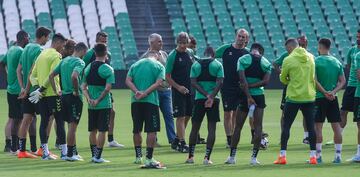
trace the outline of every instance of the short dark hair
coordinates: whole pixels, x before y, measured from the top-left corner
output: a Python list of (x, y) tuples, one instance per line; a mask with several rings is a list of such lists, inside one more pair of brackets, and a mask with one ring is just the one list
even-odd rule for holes
[(107, 46), (106, 44), (98, 43), (99, 44), (95, 44), (94, 48), (95, 54), (97, 57), (103, 57), (107, 55)]
[(47, 36), (51, 33), (51, 30), (48, 28), (41, 26), (42, 27), (38, 27), (36, 31), (36, 38), (40, 38), (44, 36), (46, 37)]
[(98, 41), (100, 37), (108, 37), (108, 34), (105, 32), (101, 31), (97, 33), (96, 36), (96, 41)]
[(215, 51), (212, 47), (208, 46), (208, 48), (207, 46), (204, 52), (204, 56), (207, 57), (214, 57), (215, 55)]
[(319, 44), (323, 46), (327, 49), (330, 49), (331, 45), (331, 40), (327, 38), (322, 38), (319, 40)]
[(78, 52), (85, 50), (89, 50), (88, 49), (87, 45), (83, 42), (80, 42), (76, 44), (74, 48), (75, 51)]
[(254, 49), (258, 50), (261, 55), (264, 55), (264, 48), (260, 43), (256, 43), (256, 42), (252, 44), (250, 50), (251, 51)]
[(286, 40), (285, 45), (285, 46), (290, 45), (298, 46), (299, 44), (297, 40), (298, 39), (290, 38)]
[(61, 33), (57, 33), (53, 35), (52, 39), (52, 43), (58, 42), (62, 41), (60, 42), (66, 42), (67, 40)]
[(189, 39), (191, 44), (196, 45), (197, 43), (196, 38), (194, 36), (190, 35), (189, 34)]
[(27, 32), (23, 30), (21, 30), (17, 33), (16, 37), (18, 42), (19, 41), (23, 41), (25, 38), (29, 36)]
[(73, 50), (76, 44), (76, 42), (72, 39), (68, 39), (66, 42), (65, 47), (64, 45), (64, 50)]

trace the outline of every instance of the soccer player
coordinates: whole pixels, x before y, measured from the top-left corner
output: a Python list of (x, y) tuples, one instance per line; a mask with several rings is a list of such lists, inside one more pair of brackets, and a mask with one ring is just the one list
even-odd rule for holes
[(83, 69), (85, 68), (85, 64), (81, 59), (86, 53), (88, 48), (82, 41), (74, 46), (74, 51), (73, 55), (68, 57), (64, 58), (54, 70), (49, 77), (49, 80), (53, 90), (55, 93), (59, 93), (59, 90), (57, 90), (54, 78), (58, 75), (61, 75), (61, 93), (62, 113), (65, 121), (69, 123), (67, 138), (67, 157), (63, 159), (70, 161), (77, 161), (81, 159), (77, 152), (76, 147), (76, 130), (79, 123), (81, 117), (83, 104), (82, 99), (82, 94), (80, 88), (82, 77)]
[[(63, 59), (69, 56), (73, 55), (74, 51), (74, 50), (76, 43), (74, 40), (70, 39), (68, 39), (65, 44), (64, 48), (61, 53), (62, 57), (62, 59)], [(56, 138), (55, 147), (60, 150), (61, 150), (59, 142), (59, 138), (57, 136)], [(51, 120), (49, 122), (50, 126), (47, 127), (50, 128), (53, 123), (53, 118), (51, 118)], [(62, 89), (62, 85), (61, 81), (62, 82), (61, 76), (59, 73), (60, 86)], [(56, 130), (56, 122), (54, 125), (54, 129)]]
[[(358, 81), (357, 76), (357, 71), (356, 67), (355, 58), (356, 54), (360, 52), (360, 28), (357, 32), (357, 42), (348, 52), (346, 58), (346, 69), (349, 70), (349, 76), (347, 84), (345, 91), (343, 95), (342, 104), (340, 113), (342, 121), (341, 122), (341, 133), (345, 127), (347, 123), (347, 116), (348, 112), (353, 112), (355, 107), (354, 108), (354, 103), (355, 93)], [(357, 161), (360, 161), (360, 145), (358, 148), (358, 154)]]
[[(61, 159), (65, 158), (67, 153), (67, 148), (65, 138), (64, 120), (63, 120), (61, 112), (61, 104), (60, 93), (56, 93), (50, 88), (49, 79), (48, 79), (50, 74), (61, 61), (61, 54), (60, 54), (64, 47), (66, 42), (66, 38), (62, 34), (58, 33), (53, 35), (51, 45), (51, 47), (42, 51), (35, 62), (34, 66), (31, 73), (30, 78), (31, 83), (36, 89), (35, 91), (31, 92), (29, 100), (34, 103), (40, 102), (39, 103), (41, 119), (40, 128), (40, 132), (41, 146), (43, 151), (42, 158), (44, 160), (52, 160), (56, 159), (56, 155), (50, 154), (48, 146), (48, 129), (50, 117), (54, 117), (57, 126), (56, 130), (56, 134), (59, 139), (59, 143), (61, 148)], [(55, 78), (56, 87), (60, 90), (59, 77)]]
[[(191, 49), (192, 50), (194, 55), (196, 55), (196, 51), (197, 43), (196, 39), (193, 37), (195, 36), (189, 35), (189, 39), (190, 41), (187, 46), (187, 48)], [(206, 144), (206, 143), (205, 139), (200, 137), (200, 132), (197, 139), (197, 144)], [(195, 97), (195, 95), (193, 95), (194, 97)], [(194, 99), (196, 98), (194, 98), (192, 98)]]
[(342, 136), (340, 130), (340, 121), (341, 123), (340, 112), (338, 102), (336, 94), (346, 83), (342, 65), (335, 57), (331, 56), (329, 52), (331, 44), (330, 40), (326, 38), (319, 39), (318, 50), (320, 55), (315, 60), (315, 68), (317, 83), (316, 81), (317, 87), (315, 107), (315, 121), (316, 137), (317, 163), (322, 163), (322, 143), (323, 139), (322, 132), (323, 124), (326, 117), (332, 128), (334, 133), (335, 151), (335, 157), (332, 163), (341, 163), (342, 140)]
[(226, 44), (220, 47), (216, 51), (215, 58), (222, 60), (224, 71), (224, 82), (221, 91), (224, 113), (224, 127), (227, 139), (227, 143), (226, 147), (230, 147), (231, 141), (231, 137), (233, 134), (235, 126), (236, 109), (240, 102), (240, 100), (243, 94), (239, 86), (238, 81), (239, 83), (239, 78), (236, 70), (237, 64), (238, 59), (244, 55), (249, 53), (245, 46), (248, 42), (249, 38), (249, 33), (244, 29), (238, 29), (236, 35), (234, 44)]
[[(31, 72), (33, 65), (38, 57), (42, 50), (41, 46), (45, 45), (49, 38), (51, 31), (50, 29), (43, 27), (39, 27), (36, 31), (36, 38), (34, 43), (27, 44), (23, 51), (16, 71), (18, 80), (21, 90), (19, 97), (22, 99), (22, 105), (23, 119), (20, 126), (18, 134), (19, 138), (19, 148), (20, 152), (18, 154), (18, 158), (31, 158), (36, 157), (26, 151), (26, 143), (27, 131), (30, 130), (29, 127), (36, 129), (36, 114), (38, 110), (37, 105), (32, 103), (28, 100), (30, 92), (34, 91), (35, 89), (31, 84), (29, 80), (29, 76)], [(30, 133), (31, 151), (35, 153), (36, 151), (36, 131)]]
[(187, 123), (190, 118), (192, 111), (192, 99), (190, 75), (189, 75), (193, 60), (191, 52), (187, 47), (189, 40), (189, 35), (185, 32), (180, 32), (176, 39), (177, 47), (169, 54), (166, 65), (166, 80), (172, 87), (173, 114), (176, 119), (176, 130), (177, 136), (171, 145), (172, 149), (176, 149), (180, 152), (187, 153), (188, 151), (188, 147), (185, 141), (185, 131)]
[(132, 90), (131, 103), (131, 111), (133, 123), (133, 137), (136, 156), (136, 159), (134, 163), (139, 164), (142, 162), (142, 152), (141, 148), (142, 140), (141, 133), (144, 126), (144, 130), (147, 134), (146, 145), (147, 145), (146, 152), (146, 158), (144, 163), (145, 167), (152, 168), (157, 168), (161, 164), (153, 158), (153, 152), (156, 139), (156, 132), (160, 131), (159, 102), (157, 89), (165, 79), (165, 67), (158, 61), (159, 53), (155, 51), (149, 51), (147, 54), (147, 58), (144, 58), (133, 64), (129, 70), (126, 80), (126, 85)]
[[(114, 135), (113, 137), (115, 122), (115, 113), (114, 106), (112, 106), (110, 115), (110, 119), (108, 133), (108, 147), (117, 147), (121, 148), (126, 147), (122, 144), (120, 144), (115, 140), (114, 139)], [(88, 51), (84, 57), (83, 56), (83, 61), (84, 61), (86, 66), (92, 62), (95, 61), (96, 57), (95, 52), (93, 47), (92, 49), (88, 50)], [(96, 43), (100, 43), (107, 44), (108, 38), (108, 37), (107, 33), (103, 32), (98, 32), (96, 35)], [(111, 65), (111, 54), (108, 50), (107, 52), (107, 55), (106, 64)], [(112, 105), (114, 101), (112, 94), (110, 92), (111, 97)]]
[[(170, 144), (175, 140), (176, 136), (174, 128), (174, 121), (173, 119), (171, 91), (170, 85), (165, 81), (163, 81), (160, 86), (157, 90), (159, 99), (159, 106), (164, 118), (167, 137)], [(158, 33), (154, 33), (150, 35), (149, 35), (148, 39), (149, 45), (149, 50), (140, 58), (148, 58), (148, 54), (152, 52), (158, 52), (159, 56), (158, 61), (165, 67), (167, 59), (168, 56), (166, 52), (162, 50), (163, 43), (161, 35), (157, 34)]]
[[(29, 42), (29, 34), (22, 30), (17, 33), (16, 37), (17, 37), (16, 45), (10, 47), (6, 54), (1, 62), (2, 64), (6, 65), (7, 77), (7, 91), (8, 111), (8, 115), (9, 119), (5, 128), (5, 134), (7, 139), (5, 149), (9, 148), (9, 137), (11, 134), (11, 145), (10, 152), (14, 153), (18, 150), (18, 131), (22, 118), (21, 101), (18, 97), (20, 93), (21, 89), (17, 80), (16, 71), (23, 49)], [(8, 126), (10, 130), (6, 131)]]
[(210, 158), (215, 141), (216, 131), (216, 123), (220, 121), (219, 104), (219, 100), (218, 93), (222, 85), (223, 80), (224, 76), (222, 65), (220, 62), (214, 59), (215, 55), (215, 50), (211, 47), (207, 47), (204, 53), (205, 58), (197, 61), (192, 65), (190, 75), (192, 85), (196, 90), (195, 100), (192, 118), (192, 127), (189, 139), (189, 154), (186, 163), (194, 163), (194, 157), (196, 142), (197, 144), (198, 135), (204, 116), (207, 115), (208, 123), (208, 134), (205, 155), (203, 162), (204, 165), (210, 165), (213, 163)]
[[(357, 141), (358, 145), (357, 146), (357, 152), (355, 156), (352, 159), (353, 162), (360, 162), (360, 52), (358, 52), (354, 59), (355, 60), (356, 70), (357, 85), (356, 87), (354, 103), (354, 119), (353, 121), (357, 123), (358, 130)], [(360, 44), (360, 41), (358, 37), (357, 43)], [(358, 30), (358, 36), (359, 34), (360, 30), (359, 32)]]
[[(253, 145), (253, 152), (251, 158), (250, 164), (255, 165), (261, 164), (257, 161), (257, 157), (260, 147), (262, 136), (262, 126), (264, 110), (266, 106), (265, 101), (264, 90), (264, 86), (267, 85), (270, 79), (271, 65), (265, 57), (263, 57), (264, 53), (264, 49), (262, 45), (258, 43), (253, 43), (250, 49), (251, 53), (243, 56), (238, 60), (238, 64), (237, 68), (239, 75), (240, 86), (244, 93), (246, 98), (241, 99), (240, 103), (237, 109), (236, 118), (236, 123), (234, 133), (231, 140), (230, 155), (225, 163), (228, 164), (233, 164), (236, 162), (235, 157), (238, 143), (240, 139), (241, 131), (248, 115), (248, 113), (251, 120), (253, 119), (254, 128)], [(249, 114), (251, 110), (252, 113)]]
[(106, 64), (107, 56), (107, 46), (103, 43), (97, 43), (93, 49), (95, 53), (96, 57), (95, 61), (91, 63), (85, 68), (84, 75), (85, 79), (82, 85), (83, 93), (89, 104), (88, 107), (88, 130), (90, 133), (89, 139), (92, 156), (92, 162), (97, 163), (110, 162), (102, 158), (101, 159), (106, 133), (109, 128), (109, 123), (112, 105), (110, 91), (113, 83), (115, 83), (115, 78), (113, 69), (110, 65)]
[[(273, 65), (276, 72), (281, 73), (281, 69), (283, 62), (283, 60), (290, 54), (286, 51), (278, 58), (273, 62)], [(280, 125), (280, 127), (282, 127), (284, 115), (283, 113), (283, 109), (285, 104), (286, 89), (287, 87), (285, 86), (283, 90), (281, 102), (280, 108), (282, 111)], [(306, 36), (301, 36), (297, 38), (297, 42), (298, 41), (300, 47), (304, 47), (302, 48), (307, 49), (308, 42)], [(305, 119), (303, 119), (304, 136), (303, 140), (303, 144), (309, 144), (308, 136), (308, 132), (306, 126)]]
[(287, 86), (286, 100), (284, 108), (284, 121), (281, 134), (281, 149), (279, 157), (273, 164), (286, 164), (286, 154), (287, 144), (290, 134), (290, 128), (296, 117), (296, 115), (299, 109), (301, 110), (306, 122), (309, 133), (310, 155), (310, 164), (317, 164), (316, 155), (316, 134), (314, 128), (314, 106), (316, 90), (315, 85), (315, 64), (313, 55), (307, 52), (304, 48), (300, 47), (296, 39), (288, 39), (285, 44), (287, 50), (290, 55), (284, 59), (280, 76), (280, 81)]

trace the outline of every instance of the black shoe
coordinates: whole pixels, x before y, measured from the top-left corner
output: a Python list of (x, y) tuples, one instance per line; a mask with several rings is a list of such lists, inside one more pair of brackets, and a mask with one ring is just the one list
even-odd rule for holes
[(309, 138), (307, 137), (303, 139), (303, 144), (309, 144)]
[(178, 150), (179, 144), (175, 142), (172, 142), (171, 145), (171, 149), (176, 150)]
[(4, 147), (4, 152), (10, 152), (11, 151), (11, 147), (7, 146)]
[(183, 145), (179, 145), (178, 150), (179, 152), (184, 153), (188, 153), (189, 151), (189, 146), (185, 144), (181, 144)]
[(204, 138), (200, 138), (197, 140), (197, 144), (206, 144), (206, 142)]

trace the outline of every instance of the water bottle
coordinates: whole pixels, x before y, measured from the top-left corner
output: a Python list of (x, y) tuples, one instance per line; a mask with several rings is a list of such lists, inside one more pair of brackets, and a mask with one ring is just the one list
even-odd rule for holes
[(250, 104), (248, 115), (249, 118), (253, 118), (255, 107), (255, 106), (253, 103), (251, 106)]

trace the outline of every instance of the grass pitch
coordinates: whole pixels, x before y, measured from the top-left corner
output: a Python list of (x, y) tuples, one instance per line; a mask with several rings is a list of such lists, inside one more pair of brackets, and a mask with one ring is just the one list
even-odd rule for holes
[[(143, 176), (150, 177), (157, 177), (166, 176), (171, 177), (202, 176), (206, 177), (215, 176), (222, 176), (226, 177), (235, 176), (269, 176), (273, 177), (280, 176), (324, 176), (329, 177), (334, 176), (357, 176), (360, 172), (360, 164), (346, 162), (356, 151), (356, 137), (357, 129), (354, 123), (352, 123), (352, 114), (349, 114), (348, 125), (344, 131), (343, 144), (343, 163), (336, 165), (331, 163), (334, 155), (334, 149), (333, 145), (323, 147), (323, 164), (315, 166), (311, 166), (305, 163), (309, 156), (309, 147), (302, 144), (303, 135), (302, 118), (300, 111), (292, 128), (289, 143), (287, 155), (288, 165), (282, 166), (272, 165), (279, 152), (280, 130), (280, 111), (279, 107), (281, 96), (281, 90), (266, 90), (266, 97), (267, 109), (265, 109), (264, 126), (264, 130), (270, 134), (269, 140), (271, 145), (268, 150), (259, 152), (258, 159), (261, 163), (261, 166), (250, 166), (249, 162), (251, 154), (250, 135), (250, 130), (248, 124), (244, 126), (237, 154), (237, 164), (233, 165), (225, 165), (224, 162), (229, 154), (229, 149), (224, 148), (226, 140), (222, 120), (218, 123), (215, 146), (211, 158), (215, 165), (209, 166), (202, 165), (202, 161), (205, 149), (205, 145), (197, 145), (195, 155), (195, 165), (184, 164), (188, 155), (172, 151), (167, 142), (164, 123), (162, 119), (161, 131), (158, 135), (159, 143), (163, 146), (154, 150), (154, 157), (162, 162), (167, 166), (167, 170), (145, 169), (140, 169), (139, 166), (132, 163), (134, 159), (134, 152), (132, 140), (132, 124), (130, 110), (130, 90), (112, 90), (115, 99), (116, 119), (116, 123), (114, 137), (120, 143), (125, 144), (126, 148), (122, 149), (105, 148), (103, 155), (104, 158), (111, 161), (111, 163), (101, 164), (96, 164), (90, 163), (90, 159), (91, 153), (89, 148), (87, 126), (87, 108), (85, 107), (79, 126), (77, 136), (77, 145), (79, 152), (86, 161), (80, 162), (67, 162), (59, 160), (49, 161), (43, 161), (39, 159), (19, 159), (6, 153), (0, 152), (0, 176), (4, 177), (17, 176), (15, 177), (36, 176), (50, 176), (55, 177), (76, 176), (106, 176), (139, 177)], [(7, 112), (6, 91), (1, 89), (0, 98), (1, 116), (0, 127), (2, 132), (7, 119)], [(329, 124), (324, 124), (324, 140), (332, 140), (332, 135), (331, 128)], [(49, 140), (50, 150), (59, 155), (59, 151), (54, 149), (55, 137), (55, 132), (52, 130)], [(207, 135), (206, 122), (204, 122), (201, 131), (202, 138)], [(4, 133), (2, 133), (0, 144), (0, 148), (4, 148)], [(186, 133), (186, 137), (189, 137), (191, 122)], [(339, 94), (339, 100), (341, 100), (343, 94)], [(145, 154), (145, 148), (143, 148), (143, 154)]]

